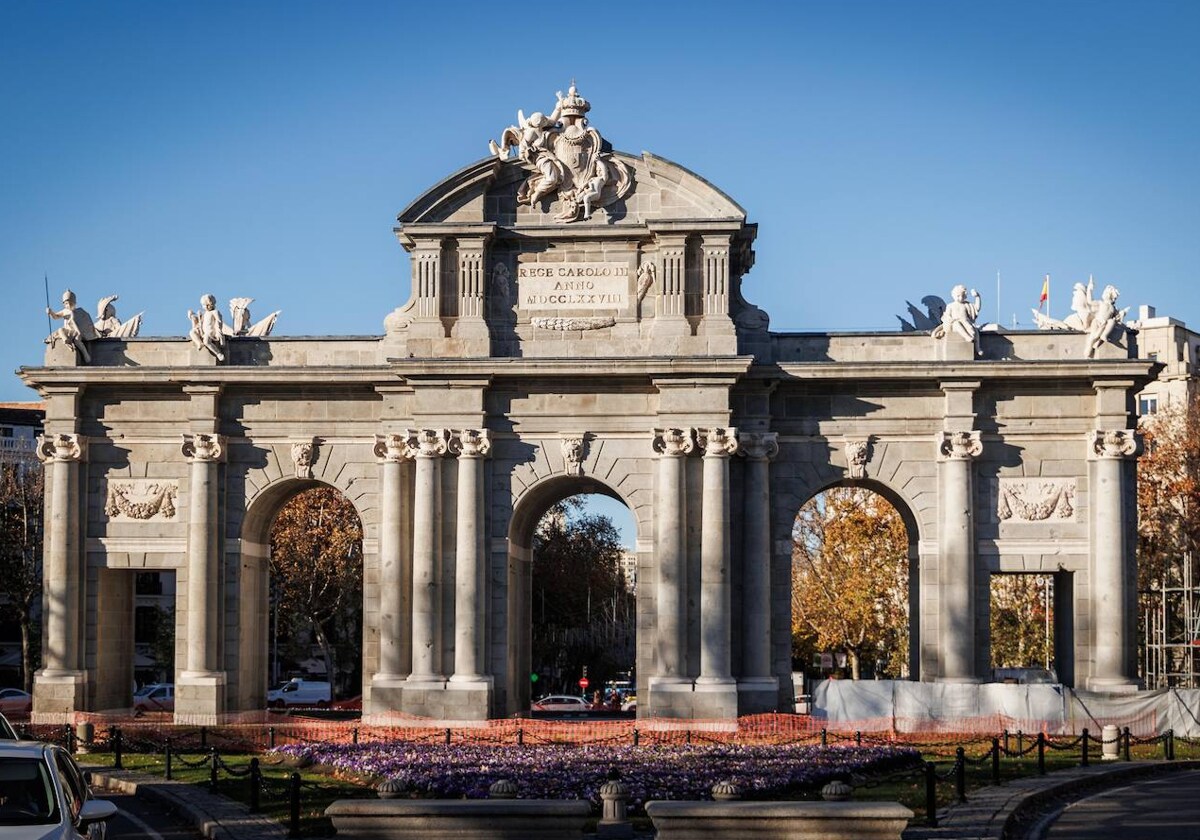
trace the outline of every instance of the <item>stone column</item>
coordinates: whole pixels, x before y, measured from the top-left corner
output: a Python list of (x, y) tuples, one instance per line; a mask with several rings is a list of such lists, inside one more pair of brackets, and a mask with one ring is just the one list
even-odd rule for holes
[(732, 335), (734, 331), (733, 323), (730, 317), (729, 287), (730, 283), (730, 234), (705, 235), (702, 240), (702, 247), (704, 259), (703, 273), (704, 291), (703, 307), (704, 315), (701, 330), (704, 334)]
[(742, 656), (739, 692), (762, 692), (764, 697), (741, 704), (740, 712), (774, 710), (778, 692), (778, 679), (771, 674), (771, 566), (769, 462), (779, 451), (776, 432), (743, 433), (739, 435), (739, 452), (746, 460), (743, 493), (744, 536), (742, 566)]
[(939, 527), (940, 625), (939, 630), (940, 680), (950, 682), (978, 682), (975, 664), (975, 574), (972, 489), (972, 461), (982, 453), (980, 431), (945, 431), (938, 435), (939, 487)]
[(444, 429), (409, 430), (408, 445), (416, 462), (414, 510), (412, 622), (412, 669), (406, 684), (418, 687), (439, 687), (444, 685), (437, 644), (439, 588), (438, 577), (438, 530), (440, 522), (440, 460), (448, 451), (448, 432)]
[(49, 504), (45, 514), (44, 583), (46, 604), (42, 677), (72, 680), (81, 673), (79, 627), (80, 605), (82, 586), (80, 559), (78, 555), (80, 514), (76, 500), (79, 468), (86, 456), (87, 440), (76, 433), (41, 436), (37, 442), (37, 456), (44, 463)]
[(1136, 688), (1136, 682), (1127, 672), (1128, 653), (1133, 641), (1126, 634), (1130, 575), (1126, 569), (1135, 564), (1126, 534), (1125, 460), (1135, 455), (1138, 448), (1136, 433), (1132, 429), (1093, 432), (1089, 454), (1094, 459), (1093, 482), (1090, 495), (1092, 511), (1092, 544), (1091, 619), (1094, 629), (1094, 652), (1092, 672), (1087, 682), (1089, 690), (1109, 691)]
[(379, 619), (380, 649), (379, 670), (372, 680), (375, 684), (394, 683), (405, 678), (404, 656), (407, 641), (405, 627), (407, 616), (404, 607), (402, 485), (402, 463), (410, 457), (406, 436), (397, 434), (377, 435), (374, 451), (381, 463), (381, 518), (379, 544), (380, 566), (380, 615)]
[(735, 682), (731, 675), (731, 599), (729, 513), (729, 456), (738, 449), (737, 430), (730, 428), (698, 429), (698, 438), (704, 450), (703, 471), (701, 562), (701, 620), (700, 673), (696, 685), (731, 685)]
[(217, 503), (218, 465), (224, 458), (225, 450), (223, 437), (213, 434), (183, 434), (182, 454), (190, 460), (189, 499), (189, 516), (187, 534), (187, 647), (185, 668), (180, 676), (190, 678), (214, 677), (219, 671), (217, 659), (218, 617), (219, 513)]
[(414, 245), (411, 254), (411, 263), (413, 298), (413, 319), (409, 326), (409, 337), (426, 338), (445, 338), (445, 329), (441, 320), (441, 300), (442, 242), (439, 237), (427, 240), (423, 239)]
[(453, 683), (477, 683), (486, 682), (481, 670), (485, 622), (484, 597), (485, 586), (483, 557), (485, 535), (483, 501), (484, 496), (482, 459), (490, 452), (491, 444), (487, 430), (464, 429), (454, 437), (452, 443), (458, 454), (455, 616), (455, 650)]
[(690, 335), (691, 329), (685, 315), (686, 257), (686, 239), (682, 236), (659, 236), (658, 241), (661, 259), (660, 286), (659, 304), (654, 326), (654, 335)]
[(655, 513), (657, 525), (655, 553), (658, 570), (657, 593), (657, 672), (652, 682), (658, 685), (691, 683), (686, 674), (686, 619), (685, 615), (686, 559), (685, 518), (686, 490), (684, 457), (695, 449), (691, 430), (669, 428), (654, 430), (653, 448), (659, 453), (659, 474)]
[[(458, 266), (459, 288), (458, 313), (452, 332), (453, 336), (460, 339), (489, 339), (489, 332), (484, 316), (484, 269), (486, 262), (486, 238), (458, 238)], [(488, 348), (485, 344), (482, 348), (483, 355), (487, 354)]]

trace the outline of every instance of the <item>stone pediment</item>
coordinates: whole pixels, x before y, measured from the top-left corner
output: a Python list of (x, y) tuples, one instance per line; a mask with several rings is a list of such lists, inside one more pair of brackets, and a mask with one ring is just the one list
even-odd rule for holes
[(505, 227), (533, 227), (552, 226), (568, 228), (620, 225), (642, 225), (662, 221), (727, 221), (744, 224), (747, 213), (733, 199), (699, 175), (667, 159), (644, 151), (640, 157), (615, 151), (612, 158), (626, 165), (631, 177), (631, 190), (627, 195), (596, 211), (590, 219), (565, 224), (559, 220), (561, 201), (555, 197), (546, 198), (531, 206), (519, 204), (517, 198), (520, 187), (530, 174), (530, 168), (517, 160), (500, 161), (493, 157), (483, 159), (451, 175), (428, 190), (401, 212), (398, 217), (401, 226), (432, 224), (494, 224)]

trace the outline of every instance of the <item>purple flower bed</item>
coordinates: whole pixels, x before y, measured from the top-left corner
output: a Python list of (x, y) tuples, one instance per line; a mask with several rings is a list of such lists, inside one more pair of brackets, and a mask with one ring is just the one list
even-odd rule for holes
[(334, 744), (307, 744), (282, 747), (277, 752), (349, 772), (404, 781), (421, 794), (437, 798), (486, 798), (490, 784), (504, 777), (518, 782), (520, 798), (585, 799), (599, 805), (598, 790), (614, 767), (631, 790), (631, 806), (639, 806), (650, 800), (696, 800), (709, 798), (711, 786), (726, 779), (739, 786), (746, 798), (769, 799), (815, 791), (834, 778), (846, 778), (852, 773), (882, 773), (912, 765), (920, 758), (916, 749), (897, 747), (716, 745), (710, 746), (500, 746), (457, 744), (372, 743), (356, 745)]

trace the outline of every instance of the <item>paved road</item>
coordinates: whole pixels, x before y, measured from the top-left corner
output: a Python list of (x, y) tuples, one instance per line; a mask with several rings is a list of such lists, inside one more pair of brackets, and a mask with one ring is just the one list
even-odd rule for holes
[(108, 794), (101, 792), (100, 796), (115, 803), (120, 811), (108, 822), (107, 840), (200, 840), (201, 836), (193, 827), (185, 824), (177, 817), (162, 806), (130, 795)]
[(1200, 771), (1171, 773), (1159, 778), (1105, 791), (1068, 805), (1042, 836), (1048, 840), (1200, 840)]

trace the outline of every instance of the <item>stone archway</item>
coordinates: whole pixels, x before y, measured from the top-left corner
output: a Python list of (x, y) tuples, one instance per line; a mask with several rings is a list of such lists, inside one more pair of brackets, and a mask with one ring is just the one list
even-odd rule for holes
[(363, 513), (340, 487), (320, 480), (285, 477), (269, 484), (249, 500), (241, 530), (241, 577), (238, 592), (238, 623), (242, 629), (237, 639), (236, 673), (231, 676), (230, 682), (233, 689), (230, 699), (237, 709), (248, 710), (263, 707), (268, 687), (270, 633), (266, 629), (269, 625), (270, 532), (275, 519), (287, 504), (306, 491), (321, 488), (329, 488), (338, 492), (354, 509), (362, 523)]
[[(607, 496), (620, 502), (632, 511), (632, 505), (617, 490), (592, 477), (558, 475), (547, 478), (528, 488), (515, 503), (508, 531), (508, 581), (506, 602), (507, 646), (507, 679), (511, 690), (508, 695), (506, 713), (512, 714), (528, 710), (532, 698), (529, 676), (532, 669), (532, 585), (533, 539), (535, 530), (542, 517), (551, 506), (572, 496), (594, 494)], [(640, 646), (636, 671), (640, 677), (650, 669), (642, 664)], [(638, 568), (648, 568), (650, 559), (638, 551)], [(643, 599), (639, 596), (637, 607), (639, 619), (644, 607)]]

